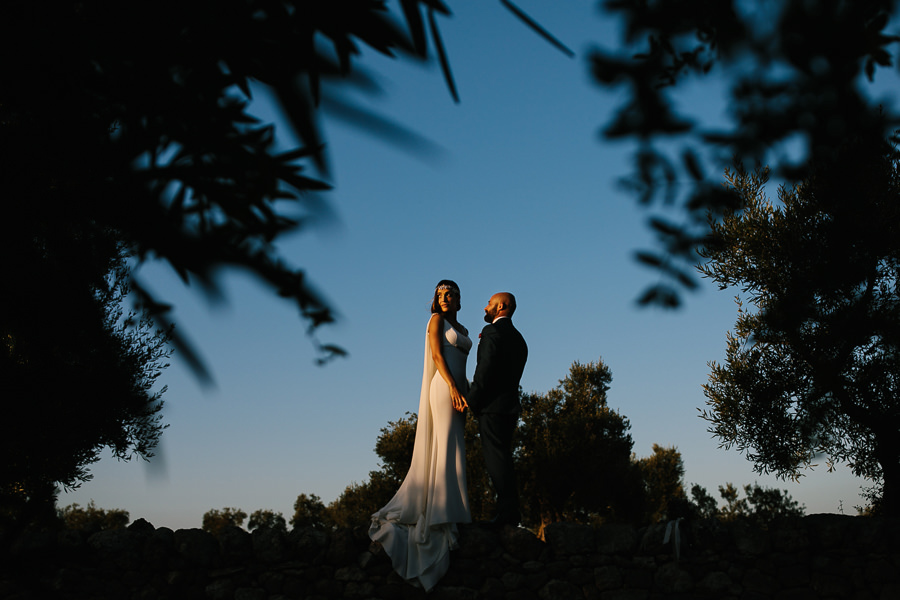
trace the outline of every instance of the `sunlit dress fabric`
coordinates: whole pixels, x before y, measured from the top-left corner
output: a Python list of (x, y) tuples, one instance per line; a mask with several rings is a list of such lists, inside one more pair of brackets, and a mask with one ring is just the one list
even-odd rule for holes
[[(467, 494), (464, 432), (465, 415), (453, 409), (449, 387), (438, 371), (432, 358), (426, 333), (424, 365), (414, 449), (409, 472), (395, 495), (382, 509), (373, 514), (369, 532), (370, 538), (380, 543), (391, 559), (393, 567), (406, 581), (430, 591), (449, 568), (450, 550), (457, 548), (458, 536), (457, 524), (472, 522)], [(442, 355), (462, 395), (467, 391), (466, 362), (472, 343), (466, 332), (460, 332), (444, 319)]]

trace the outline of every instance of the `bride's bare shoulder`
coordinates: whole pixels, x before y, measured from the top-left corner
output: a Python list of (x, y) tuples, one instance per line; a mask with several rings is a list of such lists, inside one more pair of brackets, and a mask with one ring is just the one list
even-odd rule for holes
[(441, 314), (437, 313), (433, 313), (428, 321), (427, 330), (430, 331), (434, 328), (438, 328), (442, 327), (443, 323), (443, 318)]

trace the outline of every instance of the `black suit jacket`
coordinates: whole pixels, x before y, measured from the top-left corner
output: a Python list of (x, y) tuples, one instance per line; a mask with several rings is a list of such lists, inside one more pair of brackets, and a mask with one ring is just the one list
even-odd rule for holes
[(502, 318), (497, 321), (484, 327), (480, 336), (477, 353), (477, 362), (472, 384), (466, 397), (467, 403), (476, 416), (485, 413), (508, 414), (512, 415), (520, 413), (519, 392), (519, 384), (527, 358), (527, 346), (522, 336), (514, 326), (510, 318)]

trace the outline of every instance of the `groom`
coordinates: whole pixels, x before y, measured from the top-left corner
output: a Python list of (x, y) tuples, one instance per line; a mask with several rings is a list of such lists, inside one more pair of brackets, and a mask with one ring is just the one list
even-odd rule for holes
[(512, 454), (513, 436), (520, 411), (519, 394), (519, 384), (527, 358), (527, 346), (521, 334), (513, 325), (511, 318), (516, 308), (515, 297), (510, 293), (494, 293), (485, 309), (485, 320), (488, 324), (481, 333), (477, 353), (477, 364), (472, 383), (465, 401), (478, 419), (486, 467), (497, 495), (495, 518), (489, 523), (493, 526), (517, 525), (520, 519), (519, 501)]

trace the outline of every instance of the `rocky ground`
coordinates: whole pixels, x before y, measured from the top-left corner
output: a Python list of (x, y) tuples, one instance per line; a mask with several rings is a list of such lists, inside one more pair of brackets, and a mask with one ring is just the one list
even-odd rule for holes
[(215, 536), (198, 529), (176, 530), (157, 528), (140, 518), (127, 528), (87, 534), (74, 531), (29, 531), (17, 537), (0, 555), (0, 597), (4, 599), (138, 600), (187, 599), (238, 600), (414, 599), (428, 597), (441, 600), (645, 600), (668, 598), (800, 599), (815, 598), (895, 600), (900, 597), (900, 522), (838, 515), (815, 515), (778, 521), (765, 530), (710, 522), (684, 522), (656, 525), (639, 530), (629, 526), (609, 524), (598, 528), (563, 522), (547, 527), (544, 542), (525, 529), (506, 528), (498, 532), (475, 525), (461, 527), (460, 548), (453, 552), (449, 572), (429, 595), (401, 580), (392, 570), (388, 557), (361, 532), (299, 529), (286, 533), (272, 530), (248, 532), (232, 527)]

